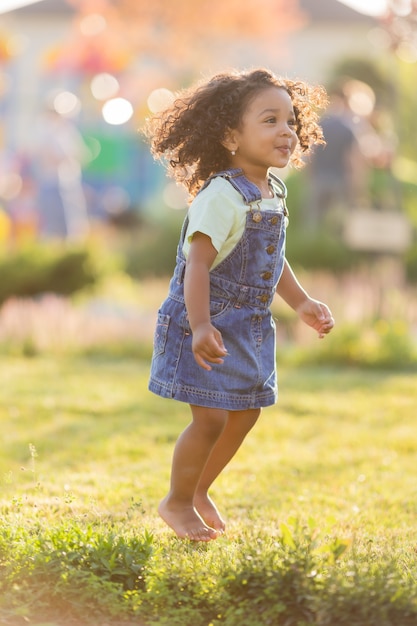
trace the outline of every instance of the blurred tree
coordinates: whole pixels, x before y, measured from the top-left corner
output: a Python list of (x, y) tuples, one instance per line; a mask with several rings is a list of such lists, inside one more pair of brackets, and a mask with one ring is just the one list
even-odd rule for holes
[(417, 62), (417, 0), (388, 0), (388, 10), (386, 14), (382, 19), (382, 23), (389, 38), (388, 41), (390, 48), (396, 51), (407, 60)]
[(249, 65), (256, 60), (256, 51), (262, 52), (269, 48), (269, 58), (278, 58), (284, 47), (284, 36), (303, 25), (304, 19), (296, 0), (289, 3), (285, 0), (262, 0), (261, 4), (256, 0), (192, 0), (152, 0), (68, 0), (77, 10), (72, 40), (66, 43), (50, 57), (50, 64), (58, 69), (71, 69), (93, 75), (99, 72), (121, 72), (129, 65), (140, 66), (142, 83), (148, 81), (152, 84), (154, 77), (166, 77), (171, 84), (177, 84), (179, 76), (182, 82), (207, 68), (215, 72), (217, 64), (238, 62)]
[[(417, 148), (415, 140), (417, 132), (417, 120), (415, 114), (417, 106), (417, 93), (415, 87), (415, 69), (417, 61), (417, 0), (388, 0), (388, 13), (381, 19), (382, 37), (376, 36), (382, 46), (394, 52), (389, 70), (391, 74), (394, 87), (397, 95), (395, 105), (391, 107), (391, 113), (395, 121), (395, 126), (398, 137), (398, 149), (393, 165), (393, 170), (398, 179), (403, 183), (403, 199), (406, 210), (415, 225), (417, 225)], [(414, 250), (414, 263), (417, 256)]]

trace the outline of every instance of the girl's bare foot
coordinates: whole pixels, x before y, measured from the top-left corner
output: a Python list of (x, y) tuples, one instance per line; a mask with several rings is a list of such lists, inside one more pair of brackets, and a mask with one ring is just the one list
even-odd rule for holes
[(226, 526), (216, 506), (207, 493), (202, 494), (196, 494), (194, 498), (194, 505), (201, 517), (207, 525), (220, 533), (224, 533)]
[(169, 500), (169, 495), (161, 501), (158, 510), (159, 514), (166, 524), (172, 528), (179, 538), (187, 538), (192, 541), (202, 541), (207, 542), (215, 539), (219, 536), (219, 532), (205, 523), (193, 506), (184, 507), (172, 504)]

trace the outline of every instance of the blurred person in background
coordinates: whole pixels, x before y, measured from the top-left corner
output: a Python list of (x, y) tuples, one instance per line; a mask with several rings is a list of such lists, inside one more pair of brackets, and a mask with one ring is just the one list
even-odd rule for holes
[(25, 244), (33, 241), (38, 237), (39, 229), (39, 213), (36, 200), (36, 184), (32, 175), (32, 165), (29, 159), (23, 156), (16, 159), (15, 174), (19, 181), (19, 191), (11, 197), (6, 204), (8, 213), (11, 220), (11, 238), (13, 245)]
[(72, 121), (60, 115), (51, 107), (47, 107), (40, 116), (34, 134), (32, 148), (33, 175), (37, 186), (37, 206), (39, 213), (39, 228), (40, 236), (44, 238), (76, 239), (83, 239), (88, 233), (89, 227), (86, 201), (82, 183), (82, 165), (88, 157), (88, 150), (79, 131)]
[(320, 121), (327, 145), (316, 146), (312, 154), (306, 169), (307, 177), (308, 195), (305, 214), (306, 222), (310, 230), (316, 231), (322, 227), (324, 222), (330, 215), (337, 224), (343, 221), (346, 211), (359, 206), (366, 196), (366, 178), (367, 164), (354, 131), (351, 111), (342, 88), (338, 88), (329, 92), (330, 102), (326, 113)]

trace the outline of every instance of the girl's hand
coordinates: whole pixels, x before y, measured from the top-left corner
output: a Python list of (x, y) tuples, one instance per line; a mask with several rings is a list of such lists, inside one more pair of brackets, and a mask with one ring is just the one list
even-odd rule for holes
[(192, 350), (197, 364), (208, 371), (209, 371), (213, 368), (206, 362), (213, 363), (222, 364), (225, 359), (221, 358), (227, 355), (227, 351), (223, 343), (221, 334), (210, 322), (199, 324), (193, 331)]
[(308, 297), (297, 307), (296, 311), (302, 321), (316, 330), (318, 333), (319, 338), (322, 338), (331, 331), (334, 326), (334, 320), (328, 307), (323, 303)]

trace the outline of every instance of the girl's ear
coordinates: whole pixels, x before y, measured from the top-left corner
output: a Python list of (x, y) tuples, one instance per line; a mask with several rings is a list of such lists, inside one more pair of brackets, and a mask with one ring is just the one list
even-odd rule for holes
[(221, 143), (229, 152), (236, 151), (238, 147), (237, 143), (233, 129), (227, 129), (224, 135), (224, 137)]

